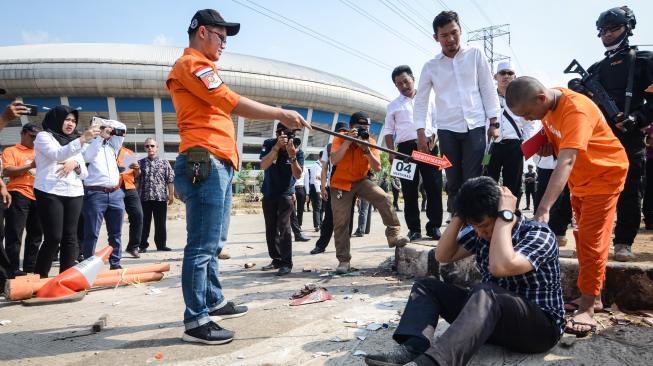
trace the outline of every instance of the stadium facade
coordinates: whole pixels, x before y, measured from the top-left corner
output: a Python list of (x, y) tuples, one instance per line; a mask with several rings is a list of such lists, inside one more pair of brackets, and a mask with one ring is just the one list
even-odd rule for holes
[[(0, 87), (8, 93), (0, 96), (0, 105), (5, 105), (17, 98), (25, 103), (39, 105), (39, 116), (25, 117), (12, 121), (0, 134), (0, 142), (3, 147), (18, 143), (20, 126), (30, 121), (40, 123), (48, 107), (64, 103), (80, 110), (80, 124), (86, 124), (96, 114), (123, 121), (128, 128), (125, 145), (140, 154), (146, 137), (154, 136), (159, 143), (160, 154), (173, 161), (178, 152), (179, 138), (174, 108), (165, 86), (165, 80), (174, 63), (183, 52), (183, 48), (147, 45), (121, 44), (43, 44), (0, 47)], [(381, 130), (388, 98), (366, 87), (343, 78), (306, 67), (269, 59), (226, 52), (219, 62), (222, 78), (235, 92), (264, 103), (296, 110), (312, 123), (330, 129), (339, 121), (348, 122), (351, 113), (361, 110), (368, 112), (372, 118), (371, 134), (378, 139)], [(260, 146), (264, 140), (274, 136), (274, 121), (245, 119), (234, 115), (232, 119), (237, 134), (238, 146), (243, 162), (251, 162), (258, 168)], [(328, 135), (315, 131), (304, 130), (301, 142), (309, 160), (313, 160), (330, 139)]]

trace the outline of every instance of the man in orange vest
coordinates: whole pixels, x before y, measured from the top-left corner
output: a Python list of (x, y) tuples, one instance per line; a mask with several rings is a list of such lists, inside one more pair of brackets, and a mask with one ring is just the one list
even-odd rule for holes
[(120, 179), (119, 184), (125, 195), (124, 199), (125, 209), (128, 216), (129, 224), (129, 240), (125, 251), (135, 258), (140, 258), (139, 251), (139, 246), (141, 239), (143, 220), (143, 212), (139, 196), (135, 184), (135, 180), (140, 174), (140, 167), (138, 162), (134, 161), (127, 167), (123, 166), (124, 161), (127, 156), (133, 157), (135, 154), (132, 150), (122, 146), (119, 152), (117, 160), (120, 172)]

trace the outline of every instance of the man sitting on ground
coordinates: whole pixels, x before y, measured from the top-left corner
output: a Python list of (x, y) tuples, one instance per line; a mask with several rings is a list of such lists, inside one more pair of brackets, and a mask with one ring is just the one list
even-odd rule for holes
[[(516, 198), (507, 187), (500, 187), (489, 177), (471, 178), (461, 186), (455, 202), (455, 213), (439, 241), (435, 258), (440, 262), (454, 262), (475, 254), (476, 265), (482, 276), (482, 283), (469, 290), (445, 283), (436, 278), (419, 279), (414, 284), (406, 307), (393, 338), (401, 345), (390, 353), (366, 356), (367, 365), (465, 365), (486, 341), (521, 353), (540, 353), (552, 348), (562, 335), (564, 315), (557, 247), (554, 234), (546, 225), (516, 215)], [(436, 341), (432, 340), (440, 315), (451, 325)]]

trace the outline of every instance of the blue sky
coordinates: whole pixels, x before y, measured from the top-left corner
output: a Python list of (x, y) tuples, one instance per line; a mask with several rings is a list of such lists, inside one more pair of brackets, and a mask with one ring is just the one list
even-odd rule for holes
[[(595, 21), (599, 13), (611, 7), (625, 4), (633, 8), (639, 22), (631, 43), (653, 44), (653, 0), (615, 2), (600, 0), (588, 1), (558, 0), (538, 1), (368, 0), (291, 1), (286, 0), (156, 1), (151, 0), (71, 1), (64, 0), (54, 1), (27, 1), (3, 3), (3, 14), (14, 14), (3, 19), (0, 45), (13, 45), (31, 43), (133, 43), (187, 46), (186, 30), (192, 16), (197, 9), (212, 7), (219, 10), (227, 20), (241, 22), (241, 33), (229, 40), (226, 52), (236, 52), (287, 61), (342, 76), (367, 86), (393, 98), (397, 93), (390, 79), (390, 70), (348, 54), (246, 8), (237, 2), (254, 7), (259, 4), (345, 45), (364, 57), (368, 56), (391, 67), (401, 64), (409, 64), (417, 75), (425, 61), (439, 52), (439, 45), (429, 37), (433, 17), (446, 6), (459, 12), (465, 31), (497, 24), (510, 24), (510, 49), (506, 37), (495, 40), (495, 51), (512, 57), (520, 75), (536, 76), (549, 85), (565, 85), (569, 77), (561, 72), (574, 57), (586, 67), (602, 57), (603, 47), (596, 36)], [(415, 44), (410, 44), (349, 7), (345, 3), (354, 3), (365, 13), (379, 20)], [(414, 23), (409, 23), (389, 8), (402, 10)]]

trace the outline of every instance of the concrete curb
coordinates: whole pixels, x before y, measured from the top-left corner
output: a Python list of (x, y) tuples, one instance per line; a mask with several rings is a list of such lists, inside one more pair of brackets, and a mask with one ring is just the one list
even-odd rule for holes
[[(604, 287), (602, 294), (603, 301), (606, 306), (615, 303), (621, 308), (637, 310), (653, 310), (653, 266), (634, 263), (608, 262)], [(467, 287), (472, 286), (480, 281), (480, 275), (475, 266), (473, 257), (451, 264), (440, 264), (435, 261), (434, 254), (436, 248), (410, 244), (402, 248), (397, 248), (395, 258), (395, 264), (399, 275), (421, 277), (439, 274), (444, 281)], [(575, 299), (579, 294), (576, 284), (578, 273), (578, 261), (574, 258), (560, 258), (561, 277), (564, 299)]]

